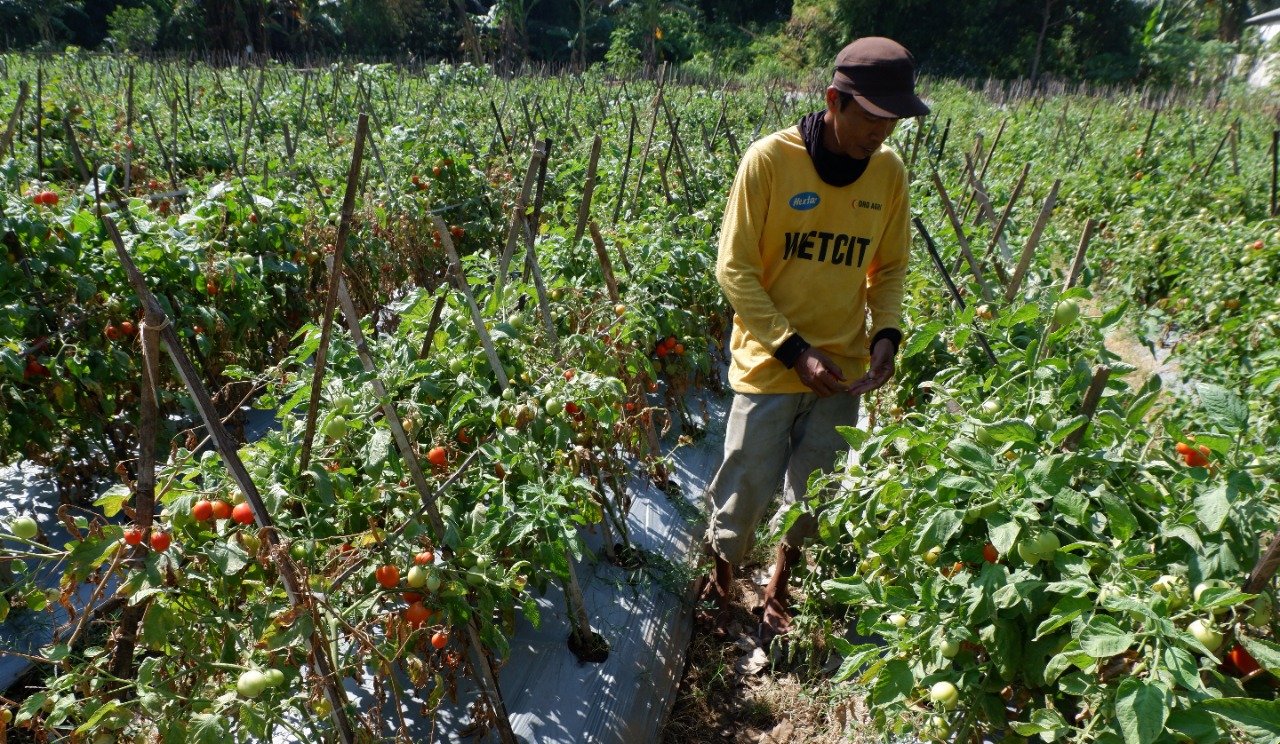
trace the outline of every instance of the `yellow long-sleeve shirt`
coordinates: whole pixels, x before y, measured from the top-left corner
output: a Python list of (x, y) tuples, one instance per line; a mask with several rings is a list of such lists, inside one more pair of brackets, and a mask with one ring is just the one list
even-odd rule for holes
[(905, 167), (896, 152), (884, 145), (872, 156), (863, 174), (849, 186), (835, 187), (820, 180), (796, 126), (756, 141), (744, 155), (731, 190), (722, 224), (716, 278), (735, 310), (730, 377), (731, 388), (740, 393), (793, 393), (809, 391), (795, 372), (772, 355), (794, 333), (829, 356), (850, 382), (864, 374), (869, 357), (869, 341), (880, 329), (899, 329), (909, 250), (909, 208)]

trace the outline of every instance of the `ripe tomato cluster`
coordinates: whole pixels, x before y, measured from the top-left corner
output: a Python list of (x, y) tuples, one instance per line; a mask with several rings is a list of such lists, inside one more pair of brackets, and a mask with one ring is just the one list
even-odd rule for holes
[(37, 205), (52, 206), (56, 206), (59, 201), (59, 195), (55, 192), (46, 190), (38, 193), (33, 196), (33, 203)]
[(1201, 445), (1197, 447), (1193, 447), (1189, 444), (1182, 442), (1177, 442), (1176, 447), (1177, 453), (1182, 456), (1189, 467), (1205, 467), (1209, 465), (1209, 456), (1212, 452), (1206, 445)]
[(104, 334), (109, 340), (114, 342), (123, 338), (131, 337), (136, 334), (137, 329), (133, 322), (127, 320), (120, 323), (118, 326), (110, 323), (104, 328)]
[(675, 336), (668, 336), (664, 340), (659, 341), (655, 349), (656, 356), (660, 357), (665, 357), (669, 354), (673, 354), (681, 356), (685, 353), (684, 345), (678, 342)]

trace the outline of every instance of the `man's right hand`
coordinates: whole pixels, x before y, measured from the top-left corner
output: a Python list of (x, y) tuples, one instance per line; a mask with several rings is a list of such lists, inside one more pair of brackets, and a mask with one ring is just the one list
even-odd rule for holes
[(799, 355), (794, 367), (801, 382), (814, 391), (816, 395), (823, 398), (847, 391), (848, 386), (840, 368), (818, 349), (811, 347)]

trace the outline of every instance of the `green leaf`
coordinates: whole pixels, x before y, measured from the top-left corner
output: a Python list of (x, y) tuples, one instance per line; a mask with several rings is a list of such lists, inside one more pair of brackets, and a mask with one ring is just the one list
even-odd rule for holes
[[(1031, 722), (1010, 722), (1009, 726), (1019, 735), (1029, 737), (1039, 735), (1042, 740), (1049, 741), (1059, 740), (1068, 730), (1069, 726), (1061, 714), (1056, 710), (1049, 708), (1037, 708), (1031, 714)], [(1042, 736), (1047, 733), (1050, 736)]]
[(1115, 705), (1116, 715), (1126, 744), (1150, 744), (1160, 735), (1173, 700), (1171, 692), (1160, 683), (1147, 683), (1130, 676), (1122, 681), (1116, 694)]
[(1082, 415), (1077, 415), (1071, 418), (1059, 421), (1055, 429), (1049, 436), (1050, 442), (1055, 446), (1060, 444), (1074, 431), (1080, 427), (1088, 423), (1088, 418)]
[(1040, 316), (1040, 309), (1036, 303), (1028, 303), (1017, 308), (1014, 312), (1006, 314), (1000, 317), (993, 325), (997, 327), (1011, 328), (1020, 323), (1027, 323), (1034, 320)]
[(940, 478), (938, 484), (939, 488), (948, 488), (963, 492), (969, 493), (986, 489), (990, 486), (980, 480), (970, 477), (948, 472)]
[(1212, 489), (1198, 494), (1193, 501), (1198, 520), (1212, 533), (1220, 531), (1230, 512), (1231, 503), (1229, 499), (1227, 487), (1223, 484)]
[(187, 732), (189, 741), (193, 744), (221, 744), (229, 739), (229, 731), (226, 719), (220, 715), (212, 713), (200, 713), (192, 716)]
[(1184, 649), (1174, 646), (1166, 646), (1163, 652), (1163, 664), (1169, 675), (1176, 683), (1187, 690), (1200, 691), (1204, 689), (1199, 676), (1199, 669), (1195, 658)]
[(1125, 418), (1125, 422), (1131, 426), (1136, 426), (1140, 424), (1161, 395), (1161, 391), (1157, 390), (1149, 393), (1144, 394), (1134, 399), (1126, 413)]
[(1129, 300), (1126, 299), (1117, 306), (1105, 312), (1101, 318), (1098, 325), (1099, 329), (1105, 329), (1118, 322), (1130, 306)]
[(1217, 424), (1225, 431), (1234, 433), (1244, 431), (1248, 423), (1249, 413), (1247, 405), (1232, 392), (1221, 386), (1203, 383), (1196, 386), (1203, 408), (1213, 422)]
[(881, 555), (886, 555), (901, 543), (908, 536), (908, 529), (903, 525), (897, 525), (884, 533), (880, 538), (871, 544), (870, 549), (874, 552)]
[(1253, 744), (1280, 744), (1280, 701), (1268, 701), (1245, 698), (1221, 698), (1202, 700), (1195, 709), (1205, 710), (1222, 719), (1231, 725), (1240, 729), (1246, 734), (1246, 740)]
[(914, 356), (925, 350), (939, 335), (945, 328), (945, 323), (940, 320), (934, 320), (917, 329), (909, 335), (902, 355), (904, 359)]
[(886, 662), (877, 676), (871, 695), (873, 706), (883, 706), (906, 699), (911, 693), (915, 685), (915, 680), (909, 664), (905, 660), (896, 659)]
[(917, 553), (937, 545), (945, 545), (962, 529), (964, 512), (960, 510), (948, 509), (935, 512), (929, 520), (919, 535), (913, 547)]
[(971, 441), (961, 438), (957, 438), (948, 446), (947, 451), (956, 461), (971, 468), (981, 474), (987, 474), (993, 472), (996, 468), (996, 463), (989, 453)]
[(1007, 555), (1012, 551), (1020, 530), (1020, 524), (1004, 513), (998, 512), (987, 517), (989, 537), (990, 541), (1000, 555)]
[(1112, 530), (1115, 537), (1123, 542), (1129, 540), (1139, 525), (1128, 505), (1121, 500), (1114, 494), (1109, 491), (1103, 491), (1099, 493), (1099, 497), (1110, 521)]
[(40, 652), (41, 656), (52, 662), (59, 662), (64, 660), (70, 655), (70, 647), (65, 643), (61, 643), (41, 648)]
[(871, 594), (865, 582), (856, 579), (850, 580), (831, 579), (823, 582), (822, 587), (826, 597), (833, 602), (854, 605), (862, 603), (871, 599)]
[(1206, 446), (1212, 451), (1221, 455), (1226, 455), (1230, 453), (1234, 443), (1234, 439), (1221, 435), (1202, 433), (1196, 435), (1195, 443), (1197, 446), (1202, 445)]
[(860, 449), (869, 437), (870, 435), (865, 431), (856, 427), (844, 426), (837, 426), (836, 430), (853, 449)]
[(1035, 429), (1024, 421), (1016, 418), (1008, 418), (990, 424), (985, 427), (986, 432), (1001, 442), (1022, 442), (1035, 444), (1037, 438)]
[(206, 545), (205, 552), (223, 575), (236, 575), (246, 567), (250, 560), (248, 553), (234, 538), (225, 541), (219, 540), (212, 541)]
[(864, 644), (855, 646), (845, 643), (851, 647), (841, 652), (845, 657), (833, 680), (836, 684), (851, 678), (868, 660), (878, 656), (883, 652), (883, 648), (872, 644)]
[(1079, 637), (1080, 649), (1092, 657), (1100, 659), (1117, 655), (1131, 648), (1135, 640), (1133, 634), (1122, 629), (1114, 619), (1105, 615), (1099, 615), (1092, 618), (1082, 630)]
[(392, 436), (390, 430), (385, 428), (379, 428), (374, 431), (367, 444), (364, 451), (365, 461), (363, 468), (364, 472), (372, 476), (380, 473), (387, 458)]
[(131, 497), (131, 493), (128, 487), (120, 483), (111, 487), (93, 503), (97, 506), (102, 507), (104, 516), (111, 518), (116, 516)]
[(1188, 710), (1180, 708), (1171, 711), (1166, 722), (1166, 728), (1170, 731), (1174, 732), (1191, 741), (1202, 742), (1215, 742), (1220, 740), (1221, 733), (1213, 717), (1205, 711), (1199, 710)]

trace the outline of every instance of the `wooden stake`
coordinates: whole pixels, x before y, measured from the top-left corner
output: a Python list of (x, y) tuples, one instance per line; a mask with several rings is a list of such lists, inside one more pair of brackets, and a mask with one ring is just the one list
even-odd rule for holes
[(1062, 292), (1065, 292), (1074, 286), (1082, 270), (1088, 245), (1097, 226), (1097, 222), (1090, 217), (1086, 222), (1082, 237), (1075, 254), (1068, 274), (1063, 285)]
[(17, 126), (26, 100), (29, 95), (29, 84), (22, 80), (19, 85), (19, 94), (17, 102), (13, 111), (11, 114), (2, 138), (0, 138), (0, 155), (10, 150), (14, 134), (17, 130)]
[(602, 142), (601, 136), (597, 134), (594, 139), (591, 151), (588, 168), (584, 185), (582, 200), (579, 207), (577, 224), (572, 245), (576, 246), (582, 237), (590, 214), (590, 208), (596, 182), (596, 173)]
[(323, 380), (326, 373), (327, 353), (332, 331), (333, 317), (337, 301), (339, 282), (342, 274), (346, 243), (351, 231), (352, 216), (363, 157), (364, 144), (368, 131), (368, 114), (360, 113), (358, 120), (352, 160), (350, 165), (335, 245), (334, 259), (327, 286), (327, 292), (321, 319), (321, 339), (315, 354), (314, 367), (304, 437), (302, 443), (298, 472), (305, 472), (309, 463), (315, 432)]
[(1012, 302), (1018, 291), (1028, 269), (1043, 231), (1053, 211), (1056, 201), (1056, 197), (1061, 184), (1061, 179), (1056, 179), (1045, 201), (1031, 234), (1024, 245), (1020, 259), (1014, 274), (1006, 290), (1005, 297), (1006, 303)]
[(971, 272), (979, 286), (985, 300), (989, 302), (993, 301), (993, 296), (982, 275), (980, 264), (971, 252), (967, 239), (964, 234), (963, 226), (947, 193), (938, 171), (934, 169), (931, 174), (940, 199), (950, 220), (962, 254), (969, 264)]
[(1079, 411), (1087, 419), (1084, 423), (1068, 435), (1062, 446), (1063, 451), (1072, 452), (1077, 450), (1082, 442), (1102, 396), (1111, 371), (1110, 366), (1101, 365), (1096, 368), (1090, 385), (1086, 392)]

